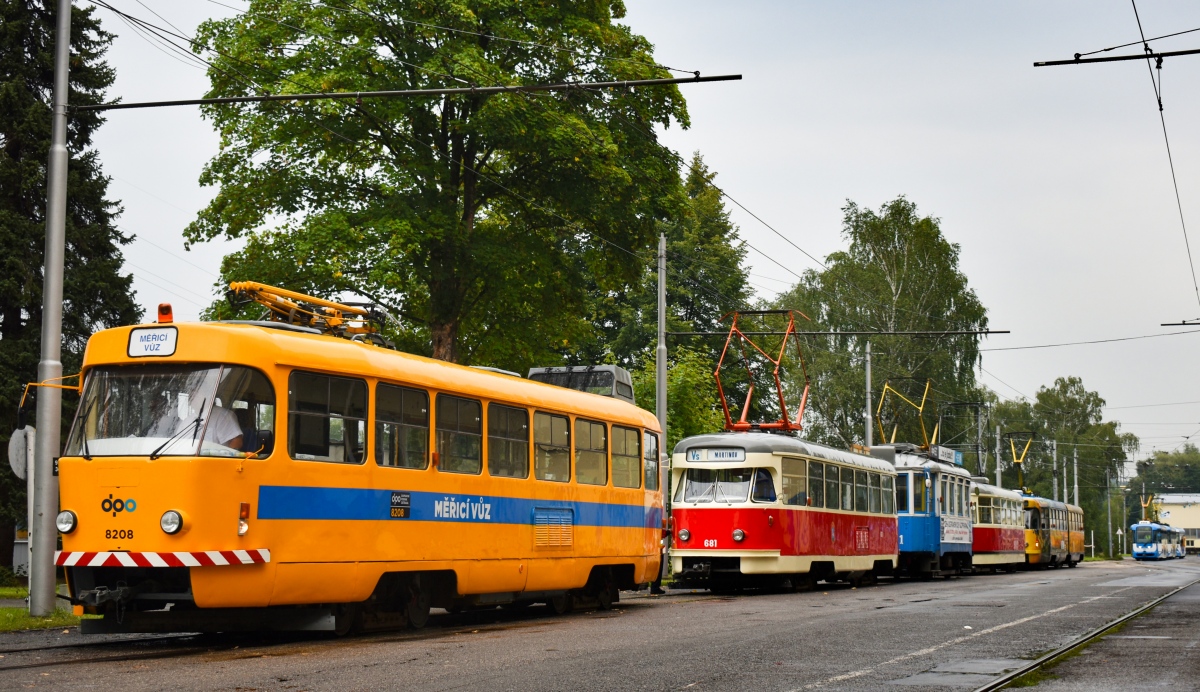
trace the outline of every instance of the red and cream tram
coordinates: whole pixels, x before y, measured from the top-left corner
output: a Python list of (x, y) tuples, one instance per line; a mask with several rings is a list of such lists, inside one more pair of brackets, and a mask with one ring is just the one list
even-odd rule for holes
[(745, 586), (777, 586), (788, 582), (796, 589), (823, 580), (869, 581), (879, 574), (892, 574), (897, 562), (897, 523), (895, 511), (895, 472), (891, 464), (881, 460), (808, 442), (786, 434), (748, 432), (701, 435), (683, 439), (675, 448), (672, 461), (674, 540), (672, 555), (676, 584), (686, 588), (730, 589)]
[(1023, 497), (1018, 491), (1005, 489), (973, 479), (971, 494), (973, 525), (972, 563), (975, 568), (989, 567), (1010, 572), (1025, 564), (1025, 541)]

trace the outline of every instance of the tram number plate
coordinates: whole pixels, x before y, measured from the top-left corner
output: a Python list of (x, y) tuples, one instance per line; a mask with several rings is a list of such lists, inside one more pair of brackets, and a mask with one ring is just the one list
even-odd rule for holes
[(707, 548), (718, 548), (718, 543), (717, 539), (705, 539), (703, 542), (703, 546)]
[(411, 494), (407, 492), (392, 491), (390, 499), (390, 517), (396, 519), (405, 519), (410, 517), (411, 507)]

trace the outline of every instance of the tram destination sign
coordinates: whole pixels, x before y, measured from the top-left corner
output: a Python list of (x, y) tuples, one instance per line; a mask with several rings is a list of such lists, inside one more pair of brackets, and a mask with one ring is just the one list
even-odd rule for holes
[(689, 462), (733, 462), (745, 460), (745, 450), (740, 448), (697, 448), (687, 450), (685, 459)]
[(154, 327), (150, 328), (138, 328), (131, 330), (129, 340), (127, 353), (130, 358), (143, 357), (162, 357), (174, 355), (176, 349), (178, 332), (175, 327)]

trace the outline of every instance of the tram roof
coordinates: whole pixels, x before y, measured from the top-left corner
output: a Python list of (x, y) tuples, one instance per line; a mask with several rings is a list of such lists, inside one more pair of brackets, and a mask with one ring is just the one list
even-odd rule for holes
[[(153, 323), (112, 328), (98, 332), (89, 339), (84, 356), (84, 371), (96, 366), (186, 363), (236, 364), (263, 369), (274, 365), (351, 377), (371, 377), (398, 384), (462, 394), (553, 411), (604, 418), (609, 421), (658, 430), (657, 419), (650, 412), (615, 398), (569, 389), (376, 346), (372, 344), (261, 323), (183, 322), (166, 324)], [(164, 357), (128, 357), (127, 349), (132, 329), (171, 327), (179, 329), (175, 354)]]
[(781, 433), (745, 432), (723, 432), (712, 434), (704, 434), (685, 438), (676, 444), (673, 454), (686, 454), (687, 450), (695, 448), (741, 448), (748, 454), (760, 453), (765, 454), (793, 455), (856, 466), (873, 470), (893, 472), (894, 468), (890, 463), (876, 458), (830, 447)]
[(1081, 507), (1060, 501), (1050, 499), (1038, 496), (1028, 495), (1022, 495), (1022, 500), (1029, 501), (1036, 503), (1039, 507), (1057, 509), (1070, 509), (1082, 511)]
[(904, 468), (924, 468), (969, 478), (971, 474), (965, 468), (941, 462), (922, 455), (918, 455), (904, 452), (897, 452), (895, 456), (897, 469)]
[(1021, 493), (1015, 490), (1002, 488), (994, 485), (975, 481), (974, 485), (978, 490), (978, 494), (982, 495), (1007, 498), (1017, 500), (1023, 499)]

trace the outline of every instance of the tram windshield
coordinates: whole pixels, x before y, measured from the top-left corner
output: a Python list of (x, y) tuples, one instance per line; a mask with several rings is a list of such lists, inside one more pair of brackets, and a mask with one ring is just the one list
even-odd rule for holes
[(674, 500), (689, 503), (703, 503), (716, 502), (725, 503), (746, 502), (748, 497), (754, 472), (753, 468), (727, 469), (688, 468)]
[(1152, 538), (1153, 528), (1147, 526), (1136, 527), (1134, 541), (1136, 543), (1148, 543), (1153, 542), (1153, 536)]
[(89, 458), (96, 456), (245, 456), (264, 457), (272, 451), (275, 413), (274, 389), (264, 375), (247, 367), (214, 365), (141, 365), (135, 366), (95, 368), (88, 376), (64, 454)]

